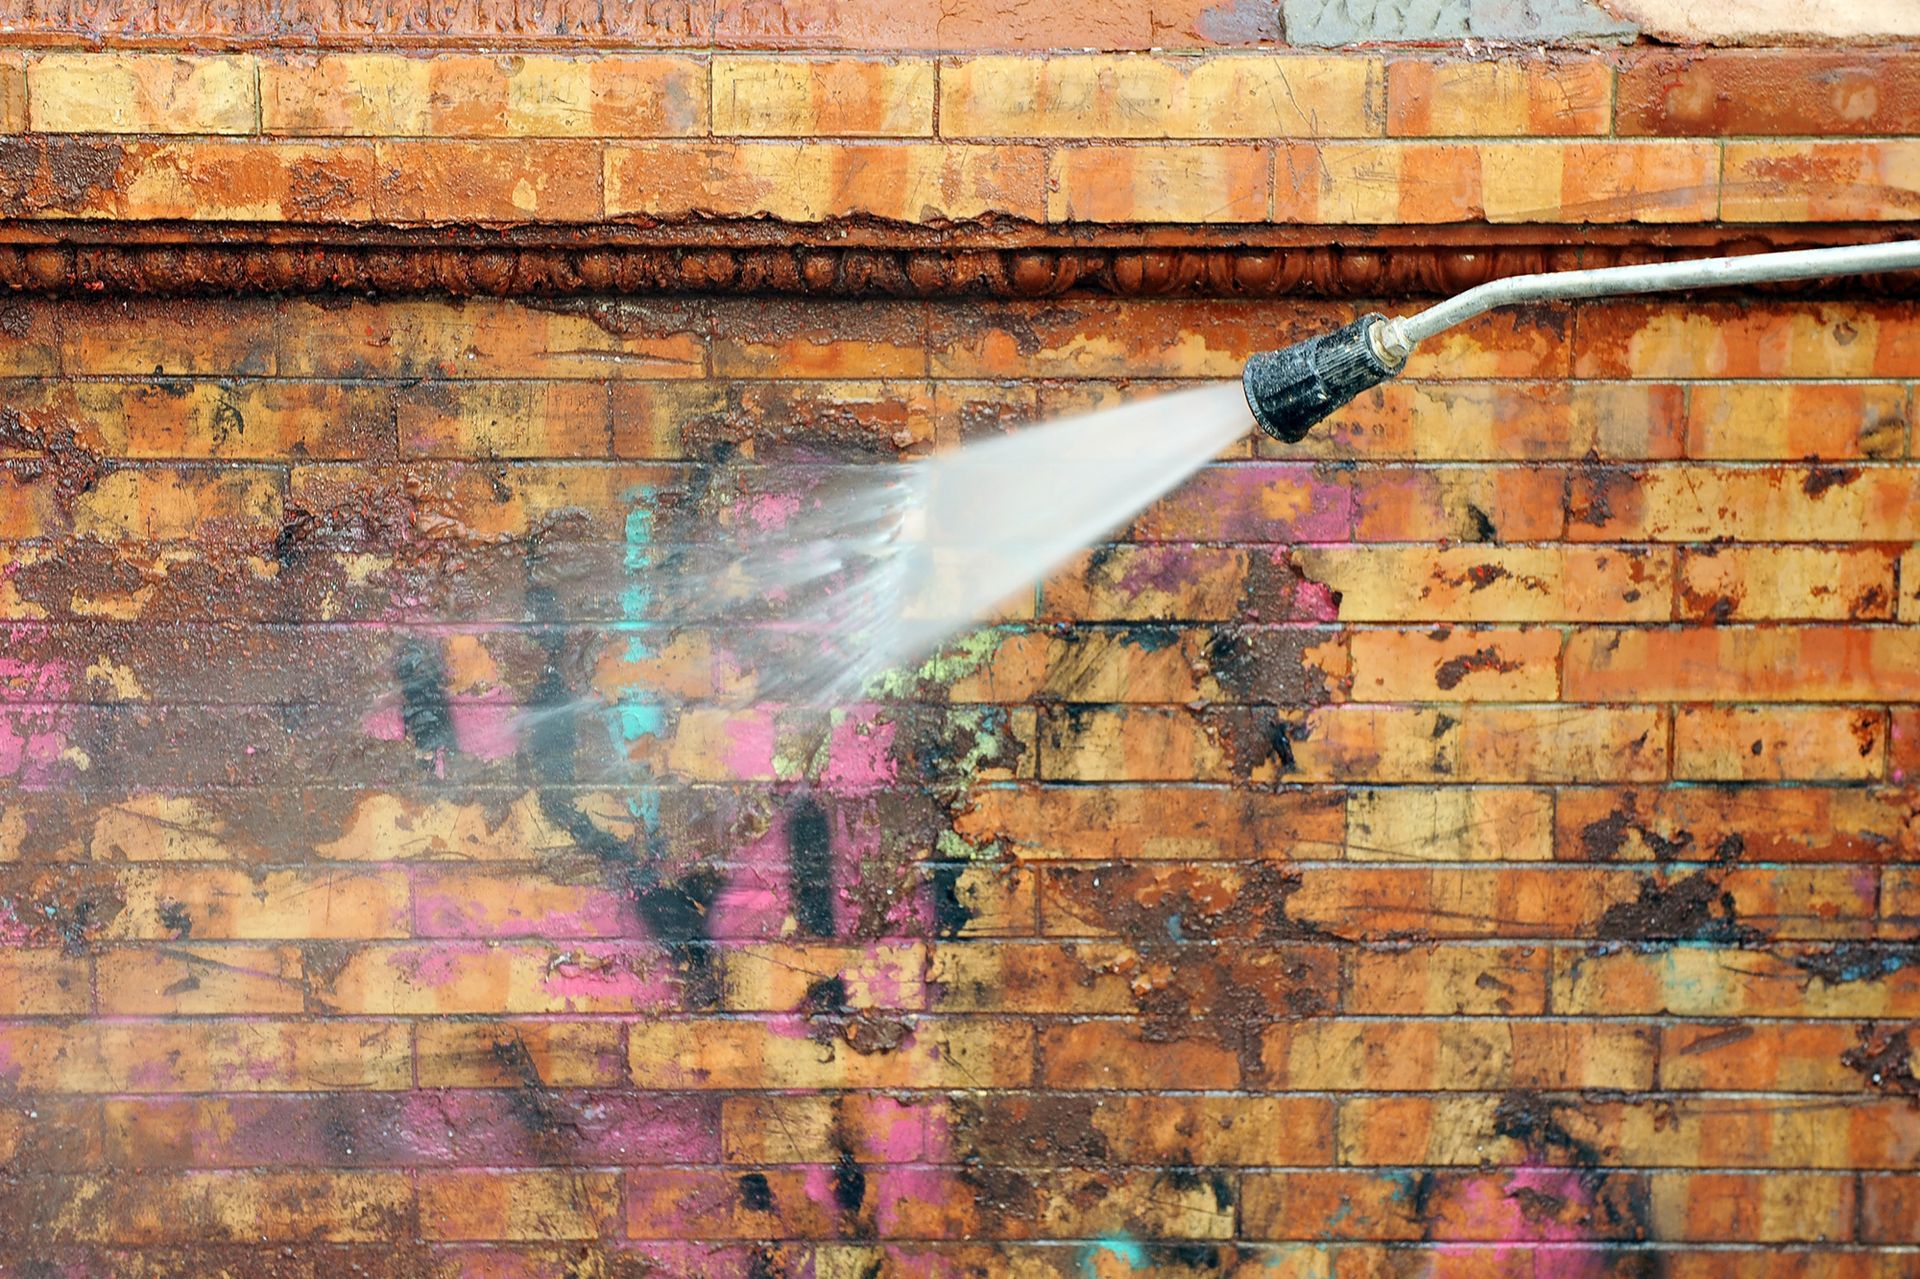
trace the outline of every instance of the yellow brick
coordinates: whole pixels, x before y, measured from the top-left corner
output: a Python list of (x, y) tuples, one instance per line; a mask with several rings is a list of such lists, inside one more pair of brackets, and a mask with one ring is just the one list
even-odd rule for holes
[(712, 67), (713, 126), (715, 134), (770, 137), (930, 136), (933, 130), (934, 66), (930, 60), (882, 61), (715, 56)]
[(1551, 136), (1603, 134), (1609, 131), (1613, 88), (1613, 69), (1602, 60), (1562, 62), (1530, 57), (1515, 60), (1471, 61), (1400, 58), (1387, 64), (1388, 132), (1395, 136)]
[(1058, 55), (1044, 58), (993, 56), (948, 61), (941, 69), (941, 130), (946, 136), (1176, 138), (1370, 137), (1384, 129), (1383, 62), (1368, 56), (1235, 56), (1183, 59), (1133, 55), (1101, 56)]
[(235, 868), (183, 869), (146, 865), (122, 870), (118, 879), (127, 904), (106, 932), (116, 939), (172, 939), (185, 931), (197, 939), (281, 940), (338, 939), (405, 936), (408, 928), (409, 887), (404, 875), (393, 871), (362, 868), (345, 871), (273, 870), (254, 875)]
[(617, 1230), (621, 1204), (617, 1173), (605, 1172), (547, 1171), (488, 1171), (430, 1171), (421, 1173), (419, 1186), (421, 1231), (424, 1238), (451, 1240), (540, 1240), (599, 1239)]
[(1551, 860), (1553, 856), (1553, 812), (1551, 792), (1522, 789), (1488, 788), (1394, 788), (1352, 791), (1348, 799), (1348, 857), (1357, 861), (1410, 862), (1414, 861)]
[(30, 120), (34, 131), (52, 133), (240, 134), (256, 132), (259, 118), (256, 59), (249, 55), (208, 57), (161, 54), (46, 54), (34, 59), (27, 69)]
[(306, 1006), (301, 954), (296, 947), (167, 944), (108, 949), (98, 957), (100, 1009), (104, 1014), (189, 1016), (247, 1013), (301, 1014)]
[(1268, 209), (1269, 155), (1263, 148), (1200, 146), (1066, 147), (1053, 153), (1049, 165), (1048, 220), (1056, 222), (1105, 222), (1244, 223), (1265, 221)]
[(263, 130), (270, 135), (416, 136), (431, 132), (433, 100), (432, 86), (434, 59), (388, 54), (341, 54), (267, 61), (261, 67)]
[(707, 70), (695, 59), (681, 57), (573, 58), (530, 55), (507, 59), (504, 132), (516, 136), (627, 137), (685, 136), (704, 132), (707, 115)]
[(920, 1018), (907, 1022), (907, 1037), (889, 1051), (862, 1053), (843, 1040), (823, 1044), (808, 1036), (804, 1022), (660, 1020), (634, 1023), (629, 1037), (629, 1058), (634, 1084), (645, 1089), (986, 1088), (1023, 1086), (1032, 1078), (1031, 1028), (1003, 1020), (947, 1020)]
[(55, 950), (0, 948), (0, 1016), (84, 1015), (92, 1010), (86, 959)]
[(43, 1188), (50, 1211), (43, 1237), (50, 1241), (135, 1244), (180, 1243), (343, 1243), (391, 1240), (396, 1224), (407, 1220), (413, 1201), (413, 1187), (407, 1173), (222, 1171), (119, 1173), (104, 1182), (79, 1183), (63, 1178)]
[(19, 54), (0, 54), (0, 133), (10, 134), (24, 132), (28, 126), (28, 99), (24, 56)]
[(599, 457), (608, 451), (607, 398), (605, 387), (588, 383), (429, 383), (400, 391), (395, 412), (402, 452), (432, 456), (476, 458)]
[(846, 1007), (918, 1010), (925, 1003), (922, 975), (926, 963), (925, 948), (917, 943), (843, 948), (821, 946), (746, 945), (728, 948), (725, 966), (724, 1007), (733, 1012), (782, 1012), (805, 1006), (822, 972), (830, 972), (842, 980)]
[(322, 1091), (348, 1089), (403, 1089), (412, 1086), (412, 1055), (409, 1028), (399, 1023), (342, 1020), (284, 1021), (249, 1018), (175, 1022), (129, 1022), (60, 1025), (43, 1022), (8, 1028), (5, 1042), (18, 1088), (73, 1093), (129, 1093)]
[(550, 1019), (514, 1022), (455, 1020), (428, 1017), (415, 1024), (420, 1086), (462, 1088), (524, 1086), (535, 1081), (551, 1089), (618, 1085), (626, 1080), (624, 1026), (610, 1019), (573, 1021)]
[(1319, 143), (1285, 147), (1276, 160), (1274, 218), (1279, 221), (1368, 224), (1392, 223), (1401, 220), (1402, 149), (1398, 146), (1361, 143)]

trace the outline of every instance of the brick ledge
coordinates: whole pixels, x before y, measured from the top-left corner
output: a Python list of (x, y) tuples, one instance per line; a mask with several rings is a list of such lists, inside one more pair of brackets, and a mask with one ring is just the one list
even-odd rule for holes
[[(1047, 297), (1074, 295), (1225, 297), (1443, 295), (1505, 275), (1761, 250), (1873, 241), (1920, 235), (1920, 225), (1608, 227), (1275, 228), (1170, 228), (1075, 235), (1005, 226), (946, 233), (917, 229), (795, 227), (757, 222), (670, 228), (313, 228), (219, 224), (180, 226), (68, 223), (51, 237), (47, 227), (0, 223), (0, 292), (167, 296), (270, 293), (439, 294), (457, 296), (548, 296), (605, 293), (760, 293), (847, 297)], [(1849, 280), (1846, 292), (1920, 294), (1920, 272)], [(1782, 292), (1818, 290), (1816, 283), (1779, 287)]]

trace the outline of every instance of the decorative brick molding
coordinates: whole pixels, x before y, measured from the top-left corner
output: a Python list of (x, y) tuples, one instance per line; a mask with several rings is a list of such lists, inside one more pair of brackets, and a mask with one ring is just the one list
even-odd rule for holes
[[(333, 292), (376, 295), (526, 296), (701, 293), (914, 298), (1035, 298), (1087, 293), (1139, 297), (1356, 297), (1446, 294), (1509, 275), (1773, 248), (1789, 248), (1893, 238), (1899, 229), (1865, 234), (1853, 227), (1717, 230), (1652, 245), (1620, 239), (1581, 242), (1539, 234), (1494, 238), (1466, 231), (1449, 244), (1369, 243), (1362, 233), (1349, 242), (1335, 227), (1324, 241), (1233, 245), (1199, 242), (1150, 244), (1060, 243), (1003, 231), (997, 243), (805, 243), (818, 229), (763, 227), (713, 226), (676, 244), (623, 243), (612, 227), (546, 243), (468, 231), (451, 245), (445, 232), (426, 237), (387, 234), (325, 239), (267, 238), (248, 228), (201, 228), (199, 237), (167, 242), (0, 244), (0, 290), (48, 294), (179, 296), (210, 294)], [(1898, 273), (1849, 281), (1848, 291), (1903, 296), (1920, 292), (1920, 276)], [(1814, 281), (1777, 290), (1801, 293), (1820, 291)]]

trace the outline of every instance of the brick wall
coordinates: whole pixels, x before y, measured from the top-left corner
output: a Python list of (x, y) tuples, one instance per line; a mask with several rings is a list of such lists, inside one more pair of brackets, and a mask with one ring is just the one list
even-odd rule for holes
[[(0, 612), (0, 1276), (1189, 1276), (1881, 1279), (1920, 1274), (1920, 877), (1911, 772), (1920, 764), (1920, 467), (1913, 462), (1920, 303), (1883, 285), (1513, 310), (1459, 329), (1297, 448), (1248, 441), (953, 650), (833, 713), (757, 703), (723, 631), (646, 629), (674, 538), (752, 535), (743, 511), (778, 464), (819, 449), (866, 467), (1182, 382), (1232, 377), (1251, 352), (1408, 300), (1368, 280), (1450, 286), (1531, 262), (1909, 229), (1920, 195), (1920, 62), (1904, 51), (1578, 51), (1486, 63), (1436, 51), (1137, 56), (1007, 53), (1072, 36), (959, 7), (966, 35), (908, 4), (870, 20), (935, 58), (729, 53), (645, 5), (659, 39), (589, 32), (605, 53), (288, 51), (238, 17), (186, 50), (83, 52), (16, 33), (0, 90)], [(525, 293), (511, 247), (570, 223), (610, 245), (674, 234), (677, 291), (614, 297), (578, 257), (565, 296), (460, 299), (383, 286), (382, 261), (468, 244), (467, 284)], [(849, 262), (743, 297), (702, 290), (700, 271), (744, 243), (824, 253), (842, 236), (947, 272), (860, 284)], [(374, 295), (258, 293), (345, 242), (368, 254)], [(1013, 293), (1073, 286), (1058, 256), (1134, 244), (1167, 256), (1056, 297), (982, 297), (975, 266)], [(1201, 44), (1202, 19), (1111, 5), (1094, 44)], [(167, 3), (113, 26), (119, 46), (180, 30)], [(232, 243), (277, 275), (220, 274)], [(1345, 252), (1337, 282), (1295, 263)], [(746, 44), (847, 43), (784, 30)]]

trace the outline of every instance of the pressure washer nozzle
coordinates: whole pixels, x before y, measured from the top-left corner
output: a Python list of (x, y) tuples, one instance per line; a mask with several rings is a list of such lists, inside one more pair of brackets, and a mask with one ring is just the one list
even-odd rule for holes
[(1407, 351), (1384, 314), (1370, 313), (1336, 331), (1277, 350), (1257, 354), (1248, 361), (1243, 372), (1243, 389), (1255, 420), (1268, 435), (1288, 443), (1298, 442), (1317, 424), (1359, 394), (1392, 378), (1404, 367)]

